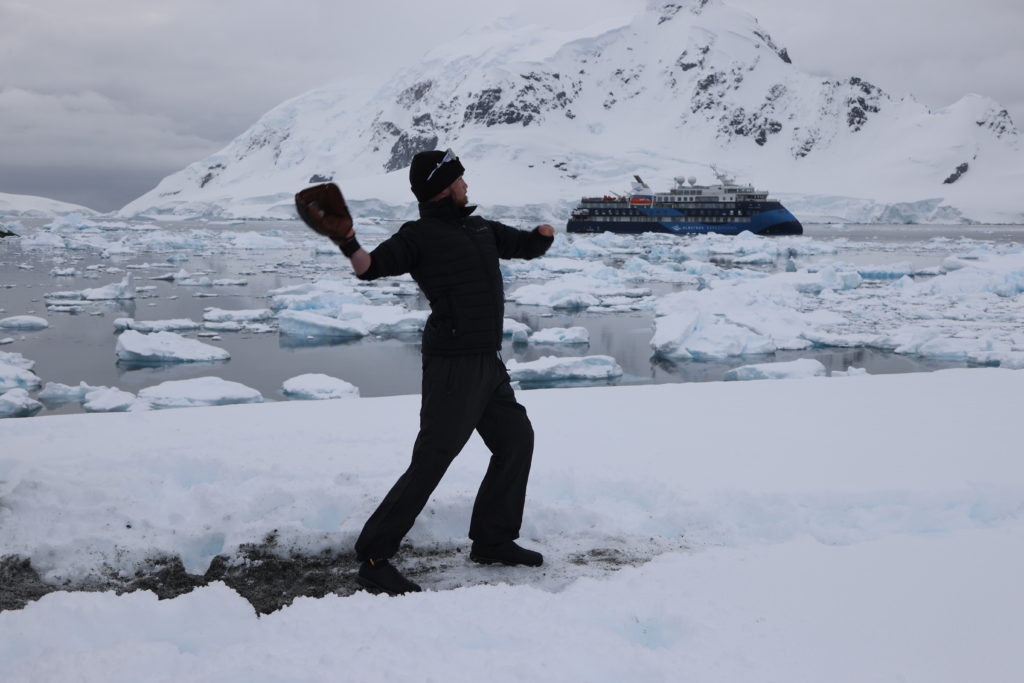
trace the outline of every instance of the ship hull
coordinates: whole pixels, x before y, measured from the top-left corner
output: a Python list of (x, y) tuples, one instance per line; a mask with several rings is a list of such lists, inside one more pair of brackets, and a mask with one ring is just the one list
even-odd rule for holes
[(650, 232), (680, 235), (712, 233), (734, 235), (747, 231), (760, 235), (803, 235), (803, 226), (789, 210), (782, 208), (763, 212), (750, 216), (749, 221), (730, 223), (707, 223), (681, 216), (661, 215), (647, 215), (637, 216), (642, 219), (628, 222), (606, 220), (596, 217), (581, 220), (573, 218), (567, 222), (567, 233), (588, 233), (611, 232), (623, 234), (637, 234)]

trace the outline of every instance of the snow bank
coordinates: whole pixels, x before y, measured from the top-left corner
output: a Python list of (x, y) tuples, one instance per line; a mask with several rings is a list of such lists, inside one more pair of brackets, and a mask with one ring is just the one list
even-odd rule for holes
[[(0, 674), (6, 680), (147, 680), (156, 672), (177, 680), (335, 680), (340, 670), (353, 679), (407, 679), (414, 660), (416, 677), (498, 680), (590, 680), (1011, 681), (1016, 677), (1024, 596), (1018, 588), (1024, 565), (1024, 466), (1018, 452), (1023, 434), (1014, 397), (1024, 392), (1024, 372), (977, 369), (837, 381), (743, 382), (528, 391), (519, 394), (534, 423), (537, 443), (522, 542), (546, 553), (543, 570), (480, 567), (464, 560), (466, 528), (489, 451), (475, 435), (410, 533), (412, 546), (444, 565), (416, 574), (427, 592), (395, 599), (361, 593), (348, 597), (301, 598), (279, 612), (259, 617), (242, 597), (219, 582), (167, 601), (143, 591), (128, 594), (55, 592), (19, 611), (0, 612)], [(191, 571), (202, 572), (212, 557), (275, 532), (283, 545), (314, 553), (349, 548), (366, 517), (406, 465), (417, 425), (418, 397), (404, 396), (337, 404), (288, 403), (99, 416), (71, 415), (5, 423), (0, 475), (5, 550), (28, 558), (49, 582), (107, 571), (133, 572), (133, 560), (158, 552), (179, 555)]]

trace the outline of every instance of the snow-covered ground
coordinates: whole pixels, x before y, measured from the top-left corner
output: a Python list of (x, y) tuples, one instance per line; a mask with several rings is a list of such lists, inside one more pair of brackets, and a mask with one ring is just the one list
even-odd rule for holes
[[(536, 428), (537, 444), (522, 542), (546, 554), (543, 569), (481, 567), (467, 562), (465, 530), (487, 452), (476, 436), (456, 461), (410, 535), (401, 560), (427, 591), (397, 599), (360, 593), (302, 599), (263, 617), (226, 584), (215, 582), (162, 602), (149, 592), (53, 592), (19, 610), (0, 612), (0, 676), (4, 681), (291, 680), (616, 681), (1019, 681), (1019, 644), (1024, 641), (1024, 465), (1019, 407), (1024, 371), (966, 368), (923, 374), (520, 391)], [(47, 583), (84, 582), (91, 576), (131, 576), (138, 560), (179, 555), (188, 571), (202, 574), (216, 555), (234, 557), (240, 546), (275, 536), (281, 553), (339, 552), (338, 571), (348, 575), (356, 568), (347, 553), (362, 523), (407, 461), (417, 424), (418, 396), (396, 396), (5, 421), (0, 430), (0, 525), (3, 553), (26, 557)]]

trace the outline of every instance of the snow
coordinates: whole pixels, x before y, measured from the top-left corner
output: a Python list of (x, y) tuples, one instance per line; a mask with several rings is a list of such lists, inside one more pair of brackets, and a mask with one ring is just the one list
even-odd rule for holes
[(359, 391), (356, 386), (344, 380), (319, 373), (308, 373), (287, 379), (282, 386), (282, 393), (289, 398), (303, 400), (317, 400), (359, 397)]
[[(355, 215), (397, 219), (414, 209), (406, 172), (411, 150), (431, 145), (455, 148), (465, 165), (474, 200), (536, 223), (565, 217), (579, 197), (628, 191), (637, 172), (656, 190), (668, 190), (675, 176), (695, 176), (709, 183), (712, 163), (782, 200), (801, 220), (897, 223), (1022, 222), (1024, 214), (1017, 190), (1024, 178), (1020, 135), (1001, 104), (974, 94), (934, 111), (905, 94), (891, 93), (850, 73), (825, 79), (787, 60), (755, 17), (718, 1), (672, 13), (667, 3), (651, 3), (613, 29), (603, 15), (583, 35), (538, 27), (491, 26), (459, 36), (440, 36), (430, 55), (395, 74), (379, 73), (377, 93), (357, 96), (344, 79), (328, 83), (276, 106), (222, 149), (163, 179), (154, 189), (119, 210), (119, 216), (294, 218), (293, 193), (320, 175), (340, 183)], [(235, 239), (237, 249), (275, 249), (274, 234)], [(736, 255), (747, 264), (764, 262), (769, 252)], [(953, 183), (942, 182), (967, 161), (971, 169)]]
[(622, 376), (622, 370), (614, 358), (602, 354), (582, 357), (565, 357), (545, 356), (533, 361), (521, 362), (511, 359), (506, 364), (509, 375), (515, 381), (530, 383), (541, 383), (562, 382), (570, 380), (602, 380)]
[(41, 197), (30, 195), (15, 194), (0, 192), (0, 214), (9, 217), (50, 217), (64, 214), (99, 215), (95, 211), (83, 206)]
[(221, 379), (217, 377), (202, 377), (184, 380), (167, 381), (157, 385), (144, 388), (139, 393), (138, 398), (145, 401), (152, 407), (156, 409), (253, 403), (262, 402), (263, 398), (260, 392), (242, 384)]
[(727, 371), (724, 377), (725, 381), (771, 379), (801, 379), (811, 377), (822, 377), (826, 375), (826, 368), (820, 361), (813, 359), (798, 359), (793, 361), (744, 365)]
[[(1022, 429), (1012, 397), (1024, 392), (1024, 373), (1001, 368), (871, 377), (540, 390), (518, 393), (534, 424), (537, 441), (522, 542), (545, 553), (543, 569), (481, 567), (466, 561), (466, 525), (489, 452), (476, 435), (453, 465), (408, 539), (440, 565), (416, 575), (426, 592), (394, 599), (366, 594), (304, 598), (259, 618), (242, 596), (218, 581), (165, 601), (148, 592), (53, 592), (19, 610), (0, 612), (0, 676), (5, 680), (213, 680), (224, 681), (375, 679), (474, 680), (713, 680), (1006, 682), (1017, 680), (1024, 600), (1018, 581), (1024, 570), (1024, 465), (1019, 456)], [(363, 521), (406, 464), (417, 426), (418, 396), (398, 396), (345, 402), (295, 402), (102, 415), (63, 415), (5, 423), (0, 473), (4, 551), (27, 557), (48, 583), (134, 570), (137, 560), (159, 553), (178, 554), (193, 573), (276, 530), (281, 545), (312, 554), (350, 548)], [(337, 571), (354, 572), (350, 559), (341, 559)], [(398, 563), (414, 564), (417, 556), (405, 552)]]
[(44, 329), (49, 327), (49, 323), (43, 318), (37, 316), (25, 315), (20, 315), (0, 318), (0, 329), (13, 330), (24, 330), (28, 331)]
[(128, 330), (121, 333), (116, 344), (116, 355), (122, 361), (144, 364), (179, 363), (184, 362), (207, 362), (228, 360), (231, 356), (226, 350), (184, 337), (173, 332), (163, 331), (146, 334), (133, 330)]

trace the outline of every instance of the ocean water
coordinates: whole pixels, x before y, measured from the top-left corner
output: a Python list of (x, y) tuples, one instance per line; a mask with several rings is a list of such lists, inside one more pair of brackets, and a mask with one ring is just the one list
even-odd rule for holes
[[(162, 230), (171, 235), (199, 235), (193, 245), (133, 253), (108, 248), (123, 236), (138, 235), (139, 225), (121, 223), (87, 230), (96, 239), (70, 239), (68, 248), (26, 248), (16, 239), (0, 239), (0, 317), (29, 314), (46, 318), (50, 328), (38, 331), (0, 330), (0, 339), (13, 338), (0, 351), (15, 351), (36, 362), (34, 372), (45, 382), (113, 386), (133, 393), (160, 382), (213, 375), (256, 388), (268, 400), (286, 400), (279, 389), (285, 380), (304, 373), (324, 373), (354, 383), (364, 397), (417, 393), (420, 387), (420, 354), (417, 336), (384, 339), (368, 337), (353, 341), (295, 338), (272, 333), (224, 332), (211, 342), (228, 350), (232, 358), (224, 363), (132, 366), (116, 359), (114, 319), (124, 316), (146, 321), (185, 318), (200, 321), (205, 307), (233, 310), (269, 307), (268, 290), (319, 279), (350, 268), (338, 253), (316, 253), (311, 234), (297, 221), (233, 223), (182, 222), (146, 224), (145, 231)], [(819, 348), (705, 362), (670, 363), (652, 356), (653, 314), (648, 311), (620, 313), (557, 310), (507, 303), (505, 314), (535, 329), (581, 325), (590, 331), (590, 345), (576, 346), (504, 344), (502, 358), (528, 361), (544, 356), (611, 355), (625, 372), (614, 384), (716, 381), (728, 370), (743, 364), (816, 358), (830, 371), (864, 368), (871, 374), (929, 371), (966, 364), (895, 354), (867, 348)], [(908, 262), (919, 268), (938, 265), (945, 256), (962, 251), (964, 239), (993, 244), (1024, 243), (1024, 226), (807, 225), (808, 239), (841, 245), (836, 254), (785, 259), (752, 267), (767, 272), (806, 267), (821, 259), (836, 259), (857, 265)], [(66, 313), (47, 310), (45, 294), (97, 287), (119, 281), (130, 271), (135, 288), (144, 288), (133, 301), (82, 302), (82, 312)], [(181, 269), (211, 278), (245, 279), (245, 286), (189, 287), (152, 278)], [(281, 249), (222, 249), (210, 245), (223, 243), (225, 233), (266, 235), (289, 244)], [(398, 224), (380, 224), (362, 241), (373, 245)], [(14, 231), (29, 236), (47, 222), (22, 220)], [(40, 416), (82, 411), (76, 403), (44, 410)], [(680, 288), (679, 284), (643, 283), (660, 295)], [(404, 303), (413, 308), (427, 308), (423, 296), (409, 296)], [(519, 279), (506, 285), (507, 292), (531, 281)], [(73, 276), (53, 275), (57, 268), (76, 270)], [(728, 259), (718, 259), (715, 264), (729, 267)], [(204, 244), (202, 234), (218, 236)]]

